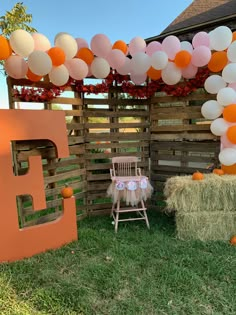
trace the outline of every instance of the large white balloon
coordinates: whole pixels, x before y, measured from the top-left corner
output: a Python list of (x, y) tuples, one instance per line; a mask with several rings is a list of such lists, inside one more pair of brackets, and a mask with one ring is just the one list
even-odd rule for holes
[(229, 63), (229, 64), (225, 66), (222, 72), (222, 76), (224, 80), (228, 83), (232, 83), (236, 82), (236, 63)]
[(226, 106), (232, 104), (234, 104), (236, 101), (236, 92), (233, 88), (229, 87), (225, 87), (225, 88), (220, 89), (218, 93), (217, 94), (217, 99), (218, 103), (222, 105), (222, 106)]
[(66, 59), (72, 59), (76, 54), (78, 50), (78, 46), (76, 40), (70, 35), (66, 33), (60, 33), (62, 34), (58, 34), (55, 39), (55, 46), (60, 47), (64, 52), (66, 56)]
[(32, 35), (34, 42), (34, 50), (38, 50), (47, 51), (51, 48), (51, 45), (49, 40), (45, 35), (38, 33), (33, 33)]
[(154, 69), (158, 70), (162, 70), (163, 69), (167, 66), (168, 62), (168, 57), (166, 53), (167, 52), (161, 51), (157, 51), (153, 53), (151, 57), (151, 65)]
[(134, 54), (131, 60), (132, 69), (132, 73), (135, 74), (139, 75), (143, 74), (147, 72), (151, 65), (151, 60), (149, 56), (143, 52), (136, 52), (138, 53)]
[(9, 40), (11, 48), (12, 48), (15, 53), (23, 57), (28, 57), (30, 53), (34, 50), (34, 40), (32, 36), (28, 32), (24, 30), (18, 29), (11, 33)]
[(31, 53), (28, 58), (28, 65), (30, 70), (35, 74), (41, 76), (43, 76), (47, 74), (51, 71), (52, 67), (52, 63), (51, 59), (47, 53), (43, 51), (37, 50)]
[(236, 149), (230, 148), (226, 148), (222, 150), (219, 155), (219, 161), (223, 164), (227, 166), (228, 166), (232, 165), (236, 163)]
[(219, 91), (221, 89), (225, 87), (226, 87), (226, 83), (223, 78), (219, 75), (210, 75), (205, 81), (204, 86), (207, 92), (211, 94), (217, 94)]
[(130, 41), (128, 49), (129, 49), (129, 52), (131, 56), (132, 56), (138, 52), (145, 52), (146, 48), (146, 43), (144, 39), (138, 36), (136, 37), (135, 37)]
[(229, 47), (232, 41), (232, 31), (226, 26), (220, 26), (218, 27), (209, 33), (210, 41), (210, 47), (214, 50), (218, 51), (222, 51)]
[(91, 65), (91, 71), (94, 77), (100, 79), (106, 78), (110, 72), (110, 66), (108, 62), (103, 58), (99, 57), (96, 57), (93, 61)]
[(215, 119), (219, 117), (222, 113), (223, 111), (223, 106), (220, 105), (217, 101), (213, 100), (209, 100), (204, 103), (201, 108), (201, 112), (204, 118), (209, 119)]
[(178, 83), (181, 79), (182, 73), (180, 68), (176, 67), (174, 63), (173, 62), (169, 62), (165, 69), (162, 70), (162, 79), (166, 84), (170, 85), (174, 85)]
[(65, 85), (68, 81), (69, 77), (69, 73), (65, 65), (61, 65), (57, 67), (53, 67), (49, 74), (49, 78), (52, 83), (57, 86), (61, 86)]
[(222, 118), (218, 118), (214, 120), (211, 124), (210, 128), (212, 133), (217, 136), (221, 136), (225, 134), (229, 126), (229, 124)]

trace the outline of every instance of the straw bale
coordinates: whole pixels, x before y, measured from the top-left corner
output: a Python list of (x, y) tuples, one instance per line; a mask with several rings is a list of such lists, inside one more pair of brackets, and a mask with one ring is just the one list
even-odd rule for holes
[(177, 176), (169, 178), (166, 182), (164, 189), (164, 195), (166, 199), (166, 210), (169, 211), (175, 210), (180, 214), (195, 212), (232, 212), (236, 213), (236, 176), (232, 175), (226, 175), (220, 176), (213, 174), (204, 174), (204, 180), (192, 180), (192, 176)]
[(210, 212), (204, 211), (203, 212), (181, 213), (176, 212), (176, 221), (177, 237), (184, 240), (191, 239), (197, 239), (202, 241), (217, 240), (229, 240), (232, 235), (235, 235), (236, 231), (236, 212), (230, 212), (214, 211)]

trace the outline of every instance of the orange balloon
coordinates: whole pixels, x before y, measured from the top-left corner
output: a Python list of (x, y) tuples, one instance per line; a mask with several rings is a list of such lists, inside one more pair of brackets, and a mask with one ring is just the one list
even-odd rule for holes
[(147, 72), (148, 77), (153, 80), (157, 80), (161, 78), (161, 75), (162, 71), (160, 70), (156, 70), (156, 69), (152, 67), (151, 66)]
[(40, 81), (43, 77), (44, 76), (40, 76), (35, 74), (28, 68), (27, 75), (26, 73), (27, 78), (31, 81), (36, 82)]
[(226, 51), (219, 51), (212, 53), (212, 54), (211, 58), (208, 64), (208, 69), (213, 72), (218, 72), (222, 71), (225, 66), (226, 66), (228, 62), (227, 53)]
[(6, 60), (10, 55), (11, 57), (12, 51), (11, 47), (8, 40), (8, 38), (7, 40), (4, 36), (0, 35), (0, 60)]
[(83, 47), (79, 49), (76, 55), (76, 57), (81, 59), (89, 65), (93, 62), (94, 58), (94, 54), (93, 53), (90, 49), (86, 47)]
[(59, 47), (53, 47), (49, 49), (48, 52), (47, 52), (50, 57), (52, 61), (53, 66), (59, 66), (63, 64), (64, 64), (66, 57), (64, 51)]
[(236, 104), (231, 104), (224, 108), (223, 113), (223, 117), (226, 121), (234, 123), (235, 121), (236, 123)]
[(191, 55), (188, 51), (184, 50), (182, 50), (178, 52), (175, 57), (174, 62), (177, 67), (183, 68), (187, 67), (190, 63), (192, 55), (191, 57)]
[(236, 126), (232, 126), (230, 127), (229, 127), (226, 133), (228, 140), (234, 144), (236, 144)]
[(121, 40), (118, 40), (113, 44), (112, 49), (118, 49), (120, 50), (126, 55), (128, 51), (128, 47), (126, 43), (125, 42)]
[(235, 164), (228, 166), (222, 164), (221, 167), (225, 174), (229, 174), (231, 175), (236, 174), (236, 164)]
[(232, 42), (236, 40), (236, 32), (235, 30), (232, 34)]

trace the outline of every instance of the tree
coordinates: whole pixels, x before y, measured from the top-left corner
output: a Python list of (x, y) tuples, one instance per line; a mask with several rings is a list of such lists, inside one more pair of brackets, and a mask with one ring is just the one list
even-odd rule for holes
[(27, 7), (23, 5), (23, 2), (17, 2), (14, 6), (10, 11), (6, 11), (5, 15), (0, 17), (0, 29), (2, 33), (2, 35), (8, 38), (12, 32), (18, 29), (22, 29), (27, 31), (28, 32), (33, 33), (37, 31), (36, 29), (30, 26), (30, 24), (32, 21), (32, 14), (26, 13)]

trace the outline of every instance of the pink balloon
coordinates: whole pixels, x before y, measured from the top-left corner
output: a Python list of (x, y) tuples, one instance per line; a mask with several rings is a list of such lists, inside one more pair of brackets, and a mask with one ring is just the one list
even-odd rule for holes
[(20, 79), (25, 77), (28, 69), (28, 66), (25, 60), (21, 56), (15, 55), (11, 55), (6, 61), (4, 66), (5, 68), (5, 70), (9, 76), (16, 79)]
[(199, 46), (203, 46), (210, 47), (210, 38), (208, 34), (208, 33), (202, 31), (202, 32), (197, 33), (193, 38), (192, 43), (193, 47), (195, 48)]
[(46, 51), (50, 49), (51, 47), (50, 41), (49, 41), (47, 37), (42, 34), (38, 33), (33, 33), (32, 35), (34, 42), (34, 50), (40, 50), (45, 52)]
[(181, 50), (181, 45), (180, 41), (176, 36), (170, 35), (171, 36), (167, 36), (163, 41), (162, 44), (163, 52), (164, 50), (167, 54), (170, 60), (174, 60), (176, 53)]
[(153, 53), (157, 51), (161, 51), (162, 50), (162, 46), (161, 43), (160, 43), (157, 41), (152, 41), (154, 42), (150, 42), (147, 46), (146, 49), (146, 53), (148, 56), (152, 56)]
[(182, 69), (182, 74), (183, 78), (188, 79), (194, 78), (197, 73), (198, 69), (199, 68), (191, 64), (188, 65), (188, 66)]
[(74, 58), (74, 59), (67, 60), (65, 61), (65, 65), (69, 73), (70, 77), (76, 80), (81, 80), (85, 78), (87, 76), (88, 72), (88, 67), (86, 63), (82, 60), (78, 58)]
[(120, 50), (118, 49), (112, 49), (109, 53), (107, 57), (108, 58), (106, 58), (110, 65), (113, 69), (116, 69), (123, 66), (125, 62), (126, 58), (125, 54)]
[(236, 90), (236, 83), (234, 82), (235, 83), (230, 83), (229, 82), (228, 87), (234, 88), (232, 89)]
[(204, 46), (198, 46), (193, 50), (191, 62), (194, 66), (198, 67), (202, 67), (206, 65), (207, 65), (211, 58), (211, 51), (208, 47)]
[(75, 38), (76, 41), (78, 46), (78, 50), (81, 48), (89, 48), (89, 45), (85, 39), (81, 38)]
[(102, 34), (98, 34), (94, 36), (93, 37), (91, 40), (91, 44), (90, 42), (91, 49), (96, 56), (106, 58), (109, 53), (112, 49), (112, 45), (109, 39), (106, 35)]
[(146, 43), (144, 39), (143, 38), (136, 36), (138, 37), (133, 38), (130, 42), (128, 47), (130, 55), (132, 56), (138, 52), (145, 52), (146, 48)]
[(122, 75), (126, 75), (130, 73), (131, 71), (132, 66), (131, 59), (130, 59), (127, 57), (125, 57), (125, 61), (123, 65), (121, 67), (117, 68), (117, 72)]
[(222, 147), (223, 148), (236, 148), (236, 145), (229, 141), (229, 139), (228, 139), (226, 134), (225, 134), (221, 136), (220, 139)]
[(134, 84), (138, 85), (142, 84), (146, 81), (147, 77), (146, 72), (145, 74), (141, 74), (137, 75), (138, 74), (132, 74), (131, 72), (130, 77), (131, 81), (132, 80)]

